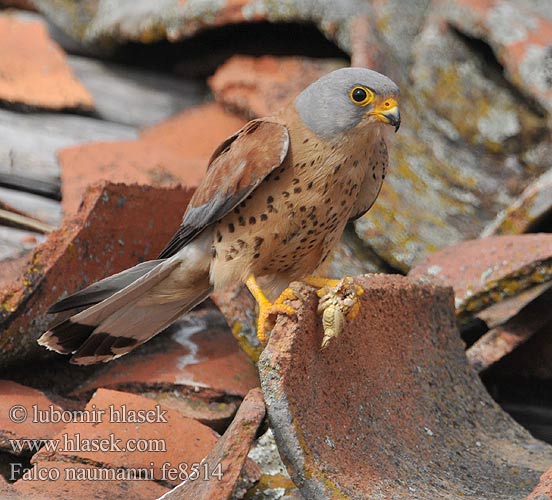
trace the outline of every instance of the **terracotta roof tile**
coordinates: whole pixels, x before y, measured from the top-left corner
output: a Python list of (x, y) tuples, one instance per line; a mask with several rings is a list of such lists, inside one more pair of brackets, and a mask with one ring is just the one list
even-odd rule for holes
[(245, 122), (227, 112), (218, 104), (211, 103), (183, 111), (170, 119), (144, 130), (137, 141), (130, 141), (91, 143), (62, 149), (58, 155), (61, 166), (63, 205), (65, 213), (71, 213), (76, 210), (87, 186), (100, 180), (161, 186), (174, 185), (180, 183), (188, 187), (195, 187), (202, 178), (209, 158), (219, 143), (239, 129)]
[(234, 56), (221, 66), (209, 80), (209, 84), (219, 102), (249, 118), (269, 115), (279, 110), (295, 97), (308, 85), (330, 71), (346, 65), (344, 61), (324, 60), (318, 60), (301, 57), (282, 57), (264, 56), (260, 57), (240, 56)]
[(114, 360), (77, 390), (78, 395), (100, 387), (121, 388), (135, 387), (140, 388), (151, 388), (161, 386), (171, 389), (186, 388), (193, 393), (220, 396), (227, 395), (244, 397), (250, 389), (258, 386), (259, 382), (255, 366), (240, 349), (227, 326), (220, 322), (225, 320), (215, 311), (201, 312), (189, 314), (169, 328), (166, 332), (149, 342), (133, 354)]
[(179, 472), (174, 474), (167, 471), (177, 469), (181, 463), (190, 468), (194, 463), (199, 464), (218, 440), (218, 436), (213, 430), (194, 420), (184, 417), (178, 412), (165, 407), (151, 399), (124, 392), (99, 389), (87, 404), (85, 415), (95, 418), (96, 422), (84, 423), (77, 420), (70, 423), (57, 435), (62, 450), (53, 452), (43, 449), (33, 456), (32, 463), (39, 463), (45, 461), (61, 461), (86, 462), (114, 468), (145, 469), (152, 472), (151, 476), (157, 480), (165, 481), (177, 485), (183, 480)]
[(246, 463), (247, 455), (265, 414), (265, 406), (261, 390), (257, 388), (250, 391), (243, 402), (231, 425), (213, 448), (205, 460), (202, 470), (204, 480), (188, 481), (168, 493), (165, 499), (170, 500), (190, 499), (199, 500), (225, 499), (231, 496), (240, 475)]
[(416, 498), (421, 500), (445, 497), (454, 500), (473, 495), (483, 498), (517, 498), (529, 493), (552, 460), (552, 447), (535, 439), (496, 405), (475, 373), (467, 364), (456, 323), (451, 290), (400, 276), (371, 275), (355, 281), (364, 288), (360, 313), (325, 350), (320, 349), (323, 333), (316, 313), (317, 299), (313, 290), (305, 286), (296, 288), (299, 299), (291, 304), (297, 309), (297, 318), (280, 316), (259, 362), (263, 391), (277, 444), (290, 473), (305, 498)]
[(2, 409), (0, 413), (0, 447), (3, 451), (16, 455), (30, 455), (31, 451), (28, 445), (23, 441), (18, 442), (24, 446), (20, 451), (9, 440), (47, 439), (52, 437), (66, 425), (61, 421), (55, 422), (41, 420), (41, 413), (49, 414), (51, 412), (63, 413), (64, 409), (50, 400), (45, 394), (35, 389), (7, 380), (0, 380), (0, 405)]
[[(46, 242), (36, 247), (24, 263), (20, 262), (18, 277), (0, 291), (0, 336), (3, 362), (47, 356), (47, 351), (36, 344), (36, 339), (46, 330), (52, 318), (46, 314), (48, 307), (64, 296), (75, 291), (92, 282), (148, 259), (153, 259), (164, 246), (180, 223), (181, 216), (193, 191), (177, 187), (171, 188), (157, 188), (145, 186), (128, 186), (120, 184), (104, 184), (92, 187), (85, 197), (80, 212), (66, 219), (61, 228), (50, 234)], [(12, 269), (10, 274), (15, 277), (18, 273)]]
[(75, 77), (66, 62), (64, 53), (54, 41), (50, 39), (44, 23), (37, 21), (22, 20), (12, 16), (0, 13), (0, 36), (2, 40), (2, 51), (0, 51), (0, 100), (13, 104), (56, 110), (70, 109), (93, 110), (93, 100), (89, 93)]

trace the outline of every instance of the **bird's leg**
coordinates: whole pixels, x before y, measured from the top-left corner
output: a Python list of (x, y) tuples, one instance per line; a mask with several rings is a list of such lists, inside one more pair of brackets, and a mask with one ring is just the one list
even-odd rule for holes
[(257, 324), (257, 335), (260, 342), (265, 343), (267, 339), (267, 332), (274, 326), (269, 321), (271, 316), (280, 313), (288, 315), (295, 315), (296, 311), (290, 305), (284, 304), (284, 301), (295, 298), (293, 290), (286, 288), (274, 303), (271, 303), (266, 297), (259, 285), (258, 285), (254, 276), (250, 276), (245, 283), (247, 287), (257, 302), (259, 308)]
[(330, 340), (340, 334), (343, 328), (346, 319), (349, 320), (357, 316), (360, 311), (359, 298), (365, 291), (360, 286), (355, 284), (352, 278), (347, 276), (339, 280), (311, 276), (303, 280), (305, 283), (318, 288), (317, 293), (319, 298), (318, 313), (322, 315), (322, 320), (324, 331), (324, 335), (321, 348), (325, 348)]

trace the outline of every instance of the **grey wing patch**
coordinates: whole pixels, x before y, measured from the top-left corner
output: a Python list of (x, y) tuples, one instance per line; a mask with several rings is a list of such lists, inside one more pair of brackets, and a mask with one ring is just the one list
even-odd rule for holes
[(237, 205), (254, 189), (243, 189), (234, 196), (220, 201), (221, 196), (217, 193), (211, 203), (196, 207), (189, 207), (186, 213), (182, 224), (171, 240), (159, 255), (158, 259), (163, 259), (168, 258), (174, 255), (181, 249), (193, 240), (198, 234), (202, 230), (206, 227), (205, 220), (216, 222)]
[(275, 168), (279, 167), (286, 157), (289, 146), (289, 135), (286, 127), (280, 123), (263, 120), (254, 120), (245, 125), (239, 132), (222, 143), (215, 152), (207, 170), (206, 175), (193, 197), (184, 215), (183, 221), (177, 232), (159, 256), (159, 258), (167, 258), (174, 255), (191, 241), (208, 226), (218, 221), (250, 194)]
[(75, 309), (82, 307), (88, 307), (98, 303), (108, 298), (118, 291), (126, 287), (161, 263), (161, 260), (155, 260), (141, 263), (131, 268), (103, 279), (57, 302), (49, 308), (48, 313), (52, 314)]

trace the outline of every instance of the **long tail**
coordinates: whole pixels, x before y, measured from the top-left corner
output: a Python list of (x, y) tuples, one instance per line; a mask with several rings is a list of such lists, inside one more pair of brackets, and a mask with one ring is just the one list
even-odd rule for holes
[(209, 253), (204, 251), (202, 241), (193, 242), (172, 258), (146, 262), (100, 281), (54, 304), (49, 312), (58, 313), (57, 322), (38, 339), (39, 344), (63, 354), (74, 353), (70, 362), (78, 364), (92, 364), (102, 361), (108, 361), (125, 354), (147, 341), (206, 298), (211, 292), (209, 277)]

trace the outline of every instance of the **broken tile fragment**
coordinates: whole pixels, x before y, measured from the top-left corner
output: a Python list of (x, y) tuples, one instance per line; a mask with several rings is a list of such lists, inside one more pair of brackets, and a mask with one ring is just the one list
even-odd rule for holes
[(17, 276), (0, 293), (0, 340), (2, 347), (0, 356), (4, 365), (45, 356), (49, 352), (36, 344), (36, 339), (46, 330), (52, 318), (46, 314), (48, 307), (61, 298), (97, 280), (148, 259), (155, 258), (180, 224), (182, 214), (193, 192), (182, 187), (162, 188), (116, 184), (104, 184), (92, 187), (84, 198), (80, 211), (72, 217), (68, 217), (60, 229), (51, 233), (45, 243), (35, 247)]
[(125, 124), (139, 127), (152, 126), (161, 121), (167, 119), (186, 108), (204, 102), (207, 97), (208, 89), (204, 82), (189, 78), (180, 78), (157, 71), (148, 70), (75, 55), (68, 57), (68, 64), (94, 97), (96, 113), (102, 119), (109, 122)]
[(472, 0), (448, 0), (441, 3), (446, 21), (451, 25), (474, 38), (483, 39), (493, 50), (503, 67), (507, 77), (524, 93), (532, 97), (548, 111), (552, 109), (552, 90), (550, 86), (547, 62), (552, 34), (552, 19), (542, 14), (530, 4), (533, 2), (522, 3), (510, 0), (479, 2)]
[(84, 383), (75, 393), (81, 395), (100, 387), (119, 388), (140, 390), (164, 387), (166, 391), (181, 390), (205, 398), (211, 397), (232, 396), (243, 397), (253, 388), (259, 385), (256, 368), (239, 347), (218, 311), (212, 309), (186, 315), (162, 334), (153, 339), (131, 355), (112, 361)]
[[(370, 211), (354, 224), (360, 238), (396, 269), (406, 272), (432, 253), (448, 245), (477, 237), (503, 211), (515, 203), (521, 193), (550, 167), (549, 154), (536, 162), (529, 160), (530, 153), (545, 147), (551, 130), (545, 112), (535, 109), (526, 87), (515, 79), (509, 80), (500, 66), (502, 52), (487, 49), (485, 33), (477, 32), (482, 23), (490, 30), (505, 32), (509, 24), (495, 25), (479, 13), (509, 2), (477, 2), (445, 1), (432, 3), (420, 1), (407, 8), (418, 11), (413, 15), (405, 14), (404, 2), (378, 0), (373, 7), (376, 26), (409, 65), (399, 65), (390, 57), (386, 58), (393, 77), (401, 89), (401, 114), (415, 118), (404, 122), (400, 131), (389, 143), (389, 172), (378, 199)], [(413, 29), (406, 38), (398, 27), (403, 22), (395, 17), (397, 11)], [(460, 29), (454, 20), (458, 20), (472, 31)], [(545, 65), (537, 63), (535, 69), (540, 74)], [(405, 39), (411, 40), (404, 51)], [(416, 34), (421, 19), (422, 30)], [(530, 30), (524, 33), (530, 38)]]
[[(239, 406), (238, 400), (232, 400), (227, 397), (227, 401), (214, 401), (210, 398), (206, 399), (200, 392), (195, 394), (189, 394), (186, 388), (180, 389), (175, 387), (169, 391), (153, 390), (139, 393), (139, 394), (154, 400), (166, 407), (177, 411), (188, 418), (192, 418), (211, 428), (220, 434), (224, 432), (230, 423), (236, 412)], [(125, 390), (132, 393), (131, 386), (126, 385)]]
[(35, 11), (36, 9), (34, 5), (33, 4), (32, 0), (0, 0), (0, 6), (11, 7), (12, 7), (24, 10)]
[[(438, 25), (447, 14), (440, 11), (433, 11), (426, 26), (413, 48), (414, 63), (412, 72), (416, 85), (416, 90), (424, 102), (432, 102), (431, 109), (437, 116), (447, 120), (448, 132), (449, 136), (460, 135), (473, 145), (481, 147), (484, 151), (499, 153), (503, 151), (507, 143), (521, 140), (523, 124), (527, 130), (537, 131), (541, 122), (532, 110), (528, 109), (506, 85), (502, 85), (489, 77), (491, 71), (486, 64), (473, 57), (473, 52), (467, 42), (456, 32)], [(469, 120), (465, 118), (468, 108), (473, 113)], [(453, 64), (459, 69), (451, 74)], [(493, 103), (484, 108), (483, 103)]]
[(8, 289), (13, 285), (11, 284), (19, 278), (21, 273), (28, 263), (28, 253), (20, 242), (14, 240), (12, 232), (6, 233), (0, 229), (0, 241), (2, 241), (2, 251), (0, 254), (0, 267), (1, 271), (0, 278), (0, 290)]
[(552, 290), (548, 290), (527, 305), (516, 315), (503, 324), (496, 327), (486, 333), (471, 346), (466, 352), (468, 362), (479, 372), (484, 370), (525, 342), (548, 323), (552, 324), (552, 309), (550, 305), (552, 301)]
[(0, 226), (11, 227), (24, 230), (29, 230), (34, 233), (43, 234), (50, 233), (54, 228), (54, 227), (40, 220), (21, 210), (15, 208), (0, 200)]
[(209, 159), (214, 150), (221, 142), (240, 128), (245, 122), (239, 118), (230, 114), (217, 104), (210, 103), (189, 109), (169, 119), (154, 126), (143, 130), (138, 140), (134, 141), (91, 143), (62, 149), (58, 155), (61, 167), (63, 207), (66, 214), (73, 213), (78, 207), (86, 187), (93, 183), (104, 180), (115, 182), (136, 183), (142, 185), (168, 186), (178, 184), (195, 188), (203, 176)]
[(28, 178), (43, 182), (53, 190), (61, 191), (59, 179), (60, 171), (56, 155), (59, 149), (84, 142), (93, 141), (124, 140), (136, 139), (137, 133), (135, 128), (79, 115), (47, 113), (21, 113), (0, 109), (0, 134), (2, 138), (0, 145), (0, 175), (16, 175), (23, 178)]
[(399, 276), (371, 275), (355, 281), (366, 290), (361, 299), (361, 312), (326, 350), (319, 349), (323, 333), (316, 313), (317, 301), (314, 290), (304, 286), (297, 289), (299, 299), (293, 303), (298, 318), (280, 317), (259, 362), (263, 391), (277, 444), (292, 477), (306, 500), (343, 497), (357, 500), (368, 498), (460, 499), (469, 496), (507, 500), (526, 496), (552, 461), (552, 447), (536, 440), (526, 431), (511, 420), (490, 397), (479, 379), (467, 364), (457, 328), (451, 289)]
[(488, 307), (477, 314), (477, 318), (485, 322), (489, 329), (502, 325), (515, 316), (526, 306), (546, 291), (552, 287), (552, 279), (540, 285), (536, 285), (521, 292), (512, 297), (507, 298)]
[(21, 19), (0, 12), (0, 35), (2, 39), (2, 50), (0, 54), (0, 101), (15, 105), (54, 110), (79, 109), (77, 110), (92, 111), (94, 104), (91, 95), (75, 77), (66, 62), (64, 53), (54, 41), (50, 39), (45, 24), (39, 21)]
[(552, 234), (535, 234), (508, 236), (500, 236), (468, 241), (453, 245), (431, 255), (423, 262), (410, 271), (409, 276), (414, 278), (427, 277), (454, 288), (456, 309), (459, 316), (465, 319), (491, 305), (524, 290), (552, 279)]
[[(31, 455), (35, 450), (30, 449), (28, 440), (37, 439), (46, 439), (51, 438), (63, 428), (65, 424), (62, 420), (56, 422), (55, 416), (51, 418), (48, 416), (56, 414), (60, 415), (64, 413), (64, 409), (50, 400), (45, 394), (35, 389), (7, 380), (0, 380), (0, 450), (15, 455)], [(9, 441), (14, 440), (15, 444)]]
[[(218, 440), (217, 434), (211, 429), (198, 422), (147, 398), (127, 393), (100, 388), (86, 405), (86, 418), (94, 419), (87, 422), (79, 422), (77, 418), (68, 424), (58, 436), (61, 450), (52, 451), (44, 448), (33, 456), (32, 463), (38, 463), (46, 461), (68, 461), (98, 464), (111, 468), (144, 469), (152, 474), (148, 478), (163, 481), (176, 485), (183, 481), (182, 472), (184, 466), (190, 467), (201, 462)], [(106, 443), (101, 448), (92, 443)]]
[(287, 500), (303, 500), (299, 491), (289, 476), (286, 466), (283, 464), (277, 448), (272, 430), (269, 428), (261, 437), (256, 440), (249, 453), (249, 457), (259, 466), (261, 473), (260, 479), (254, 487), (249, 490), (247, 498), (253, 500), (277, 500), (281, 498)]
[(552, 499), (552, 467), (542, 475), (538, 484), (528, 497), (527, 496), (526, 500), (548, 500)]
[[(387, 73), (383, 70), (385, 57), (377, 37), (377, 33), (373, 25), (373, 19), (371, 15), (367, 14), (366, 15), (358, 16), (351, 20), (351, 66), (356, 67), (363, 67), (370, 68), (383, 73)], [(375, 9), (375, 13), (380, 9)]]
[(231, 286), (215, 291), (210, 297), (224, 315), (233, 335), (237, 341), (243, 352), (245, 352), (252, 361), (257, 362), (262, 351), (262, 347), (258, 339), (256, 331), (256, 302), (243, 283)]
[(243, 466), (240, 474), (234, 485), (231, 493), (230, 500), (238, 500), (245, 499), (249, 492), (259, 481), (261, 477), (261, 472), (259, 467), (255, 462), (248, 458), (247, 458)]
[[(52, 461), (38, 461), (15, 483), (13, 487), (23, 500), (53, 500), (63, 498), (69, 498), (77, 500), (103, 499), (116, 500), (150, 500), (163, 494), (169, 489), (145, 476), (143, 480), (138, 471), (129, 470), (124, 468), (112, 468), (80, 462)], [(16, 500), (20, 497), (7, 497), (7, 500)]]
[(546, 382), (552, 379), (552, 365), (550, 361), (552, 358), (552, 344), (551, 340), (552, 322), (548, 322), (530, 336), (531, 337), (509, 354), (505, 356), (488, 370), (492, 372), (492, 376), (498, 378), (521, 377), (525, 379), (532, 379), (541, 380)]
[(189, 480), (178, 486), (164, 496), (162, 500), (182, 500), (186, 499), (203, 500), (217, 499), (222, 500), (229, 499), (232, 494), (241, 472), (246, 462), (248, 452), (266, 412), (262, 393), (259, 387), (251, 390), (245, 398), (231, 425), (213, 448), (203, 463), (204, 471), (209, 477), (201, 476), (196, 480)]
[(552, 217), (552, 168), (527, 187), (514, 202), (497, 216), (496, 220), (486, 227), (482, 234), (483, 237), (494, 235), (509, 234), (518, 234), (526, 232), (531, 232), (532, 227), (545, 222), (548, 217)]
[(319, 60), (300, 57), (276, 57), (270, 56), (254, 57), (237, 55), (231, 58), (218, 69), (213, 77), (208, 82), (218, 102), (240, 113), (249, 119), (270, 115), (284, 107), (306, 87), (311, 83), (327, 73), (346, 65), (345, 61)]
[(17, 492), (17, 491), (12, 484), (8, 482), (4, 476), (0, 475), (0, 498), (7, 500), (18, 500), (22, 498)]
[(45, 241), (46, 237), (27, 230), (4, 227), (0, 223), (0, 264), (3, 272), (0, 276), (0, 290), (5, 286), (10, 286), (13, 279), (17, 277), (21, 267), (25, 265), (26, 260), (25, 258), (29, 253), (39, 242)]
[[(386, 74), (392, 74), (410, 66), (412, 62), (412, 48), (430, 13), (439, 7), (431, 0), (418, 0), (411, 2), (405, 2), (401, 0), (373, 0), (369, 13), (365, 16), (369, 24), (369, 30), (365, 39), (366, 41), (369, 59), (361, 58), (361, 61), (372, 60), (379, 65), (375, 66), (367, 65)], [(351, 55), (353, 59), (362, 49), (359, 44), (355, 44), (353, 39)], [(351, 28), (353, 35), (357, 27), (353, 25)], [(378, 58), (377, 49), (381, 52)], [(392, 50), (393, 56), (389, 57)]]
[(89, 44), (96, 44), (100, 42), (114, 44), (123, 44), (131, 41), (143, 43), (150, 43), (167, 39), (173, 42), (193, 36), (203, 30), (235, 24), (265, 21), (276, 23), (306, 23), (315, 24), (325, 36), (333, 40), (345, 50), (349, 49), (349, 22), (351, 18), (367, 11), (367, 5), (355, 0), (340, 0), (329, 3), (305, 4), (303, 0), (293, 0), (285, 4), (264, 0), (260, 1), (244, 0), (208, 0), (197, 3), (182, 2), (181, 0), (166, 0), (162, 3), (147, 3), (137, 9), (134, 0), (91, 0), (85, 4), (71, 4), (71, 8), (59, 4), (56, 0), (35, 0), (38, 9), (74, 38)]
[(34, 185), (32, 183), (25, 185), (28, 177), (22, 177), (0, 174), (1, 182), (7, 187), (0, 187), (0, 197), (4, 202), (9, 203), (12, 207), (28, 216), (41, 221), (51, 226), (59, 227), (62, 217), (61, 208), (58, 200), (55, 199), (57, 190), (54, 189), (48, 193), (35, 194), (31, 192), (24, 191), (29, 186), (29, 191), (41, 182)]

